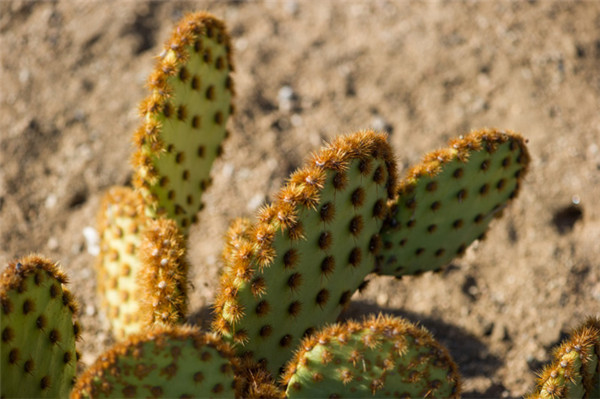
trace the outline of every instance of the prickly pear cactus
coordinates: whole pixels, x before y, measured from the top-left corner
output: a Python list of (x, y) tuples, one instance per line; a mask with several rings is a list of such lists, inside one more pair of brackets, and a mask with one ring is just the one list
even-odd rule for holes
[(2, 340), (1, 344), (0, 375), (0, 397), (46, 398), (67, 397), (72, 387), (75, 378), (78, 355), (76, 351), (75, 344), (80, 335), (80, 328), (74, 317), (77, 311), (77, 306), (71, 294), (65, 287), (67, 280), (66, 276), (57, 265), (41, 257), (33, 255), (10, 263), (0, 277), (0, 294), (1, 310), (0, 327)]
[(78, 380), (71, 397), (75, 398), (154, 397), (176, 398), (185, 397), (234, 397), (237, 384), (234, 373), (237, 362), (228, 346), (214, 337), (191, 327), (177, 326), (179, 327), (157, 327), (145, 333), (130, 336), (127, 341), (118, 344), (102, 355), (98, 359)]
[(287, 389), (286, 394), (289, 399), (298, 398), (317, 397), (321, 398), (394, 397), (408, 398), (419, 397), (459, 398), (460, 384), (457, 368), (444, 348), (434, 340), (428, 332), (403, 319), (381, 315), (377, 317), (373, 316), (361, 323), (351, 321), (330, 326), (302, 341), (293, 359), (287, 366), (283, 379)]
[(144, 321), (140, 311), (140, 302), (138, 298), (139, 285), (137, 276), (142, 267), (139, 252), (143, 232), (148, 222), (148, 218), (144, 214), (144, 204), (140, 194), (127, 187), (113, 187), (105, 194), (98, 217), (98, 228), (100, 236), (100, 253), (96, 262), (98, 289), (103, 308), (106, 312), (112, 327), (112, 332), (117, 339), (122, 339), (130, 334), (138, 332), (144, 325)]
[(591, 318), (578, 328), (554, 351), (552, 364), (544, 368), (540, 375), (535, 392), (527, 396), (527, 399), (551, 399), (566, 398), (579, 399), (600, 397), (600, 318)]
[(148, 81), (151, 93), (141, 105), (140, 109), (144, 120), (134, 137), (137, 148), (133, 160), (136, 171), (134, 183), (142, 192), (148, 205), (147, 211), (151, 217), (163, 216), (176, 220), (185, 236), (190, 225), (196, 221), (196, 213), (202, 208), (201, 195), (211, 183), (209, 175), (213, 161), (222, 151), (221, 143), (226, 136), (226, 123), (232, 111), (233, 83), (230, 75), (233, 70), (230, 39), (224, 24), (210, 14), (201, 12), (188, 15), (175, 27), (171, 39), (167, 42), (154, 71)]
[(155, 323), (172, 324), (183, 322), (187, 313), (188, 297), (187, 299), (189, 265), (185, 259), (185, 241), (177, 226), (176, 222), (170, 219), (160, 218), (149, 223), (144, 232), (139, 252), (141, 262), (143, 266), (137, 276), (138, 283), (140, 292), (137, 293), (141, 304), (140, 309), (144, 324), (151, 325)]
[(224, 272), (216, 302), (216, 318), (213, 327), (228, 340), (235, 342), (238, 355), (250, 354), (276, 376), (301, 338), (326, 323), (333, 322), (372, 269), (380, 246), (379, 232), (386, 213), (386, 202), (393, 193), (396, 175), (395, 164), (385, 136), (371, 131), (365, 131), (341, 137), (311, 157), (303, 168), (294, 173), (285, 187), (280, 191), (274, 204), (266, 207), (259, 214), (258, 221), (251, 227), (242, 221), (228, 233), (228, 238), (236, 238), (236, 242), (226, 244)]
[(384, 245), (380, 255), (377, 270), (378, 274), (400, 276), (439, 269), (458, 255), (462, 255), (467, 247), (476, 239), (482, 238), (493, 218), (499, 216), (507, 204), (518, 195), (521, 182), (527, 170), (530, 158), (523, 138), (518, 134), (493, 130), (482, 130), (451, 141), (448, 148), (430, 153), (424, 159), (422, 163), (409, 170), (405, 179), (400, 182), (396, 198), (391, 207), (391, 214), (382, 233)]

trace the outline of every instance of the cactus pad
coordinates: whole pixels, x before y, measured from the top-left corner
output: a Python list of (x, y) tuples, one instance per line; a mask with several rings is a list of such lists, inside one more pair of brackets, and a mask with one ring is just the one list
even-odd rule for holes
[(150, 397), (177, 398), (210, 397), (233, 398), (239, 384), (235, 376), (237, 362), (228, 346), (210, 334), (202, 333), (198, 329), (184, 326), (170, 327), (157, 327), (141, 335), (132, 335), (124, 342), (118, 344), (102, 355), (98, 359), (78, 380), (72, 394), (72, 398)]
[(113, 333), (117, 339), (121, 339), (132, 333), (139, 332), (143, 325), (140, 315), (140, 304), (137, 299), (138, 291), (137, 275), (141, 267), (139, 252), (143, 231), (149, 219), (143, 214), (143, 200), (137, 192), (125, 187), (113, 187), (105, 194), (98, 217), (98, 226), (100, 237), (100, 253), (97, 259), (98, 290), (102, 301), (102, 307), (106, 312), (112, 327)]
[(538, 380), (536, 392), (528, 395), (527, 399), (569, 398), (578, 399), (600, 397), (600, 318), (590, 318), (581, 326), (574, 331), (567, 340), (562, 343), (554, 352), (552, 364), (548, 366), (542, 371)]
[(523, 138), (518, 134), (493, 130), (482, 130), (452, 141), (448, 148), (427, 154), (422, 163), (409, 170), (406, 177), (399, 185), (397, 198), (391, 206), (391, 214), (382, 233), (384, 245), (378, 260), (378, 274), (399, 276), (439, 269), (465, 250), (475, 240), (483, 237), (491, 220), (499, 215), (509, 201), (516, 197), (530, 159)]
[(287, 387), (287, 398), (314, 397), (324, 398), (393, 397), (409, 398), (414, 397), (431, 397), (458, 398), (460, 385), (457, 367), (451, 359), (445, 348), (438, 344), (427, 331), (401, 319), (381, 315), (377, 317), (373, 316), (361, 323), (351, 321), (330, 326), (302, 341), (299, 349), (287, 367), (283, 379)]
[(201, 195), (211, 182), (209, 176), (213, 160), (223, 152), (221, 144), (226, 136), (226, 123), (233, 109), (231, 102), (233, 94), (231, 48), (230, 39), (223, 23), (208, 13), (195, 13), (187, 16), (175, 27), (171, 39), (167, 42), (154, 71), (147, 80), (151, 93), (139, 107), (144, 120), (134, 137), (137, 148), (133, 161), (136, 172), (134, 184), (141, 189), (149, 205), (147, 212), (153, 217), (160, 215), (176, 220), (185, 236), (189, 227), (196, 219), (196, 213), (202, 208)]
[(236, 238), (236, 242), (226, 244), (224, 257), (226, 262), (216, 303), (216, 319), (212, 328), (237, 344), (236, 349), (239, 354), (251, 354), (275, 376), (291, 355), (292, 350), (302, 337), (324, 324), (333, 322), (372, 269), (380, 246), (379, 232), (386, 213), (386, 204), (394, 190), (396, 171), (390, 148), (384, 135), (368, 131), (340, 137), (310, 158), (304, 167), (295, 172), (277, 196), (275, 203), (260, 210), (257, 223), (250, 227), (243, 220), (229, 230), (228, 239)]
[(141, 302), (141, 312), (145, 324), (150, 325), (157, 323), (171, 324), (184, 321), (187, 310), (188, 300), (187, 296), (188, 274), (188, 264), (185, 259), (185, 242), (175, 222), (170, 219), (160, 218), (149, 223), (144, 232), (139, 252), (141, 262), (143, 266), (137, 276), (141, 291), (137, 294)]
[(9, 264), (0, 277), (0, 292), (1, 310), (0, 327), (2, 338), (0, 354), (1, 387), (0, 397), (67, 397), (75, 378), (78, 355), (74, 346), (80, 334), (79, 324), (73, 320), (78, 308), (71, 294), (65, 287), (67, 280), (66, 276), (57, 265), (41, 257), (33, 255)]

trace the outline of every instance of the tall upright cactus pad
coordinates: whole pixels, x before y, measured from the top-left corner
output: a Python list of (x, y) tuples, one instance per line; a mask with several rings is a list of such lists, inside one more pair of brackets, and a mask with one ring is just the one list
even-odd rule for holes
[(138, 287), (137, 275), (142, 267), (139, 252), (143, 232), (148, 222), (148, 218), (144, 214), (144, 201), (138, 193), (127, 187), (113, 187), (105, 194), (98, 217), (98, 226), (100, 237), (100, 253), (96, 262), (98, 289), (102, 303), (102, 307), (106, 312), (112, 328), (113, 333), (117, 339), (123, 339), (128, 335), (140, 331), (144, 324), (140, 312), (140, 303), (137, 299)]
[(493, 130), (482, 130), (451, 141), (448, 148), (427, 154), (422, 163), (411, 168), (399, 185), (397, 198), (391, 207), (391, 213), (382, 234), (384, 244), (377, 267), (379, 274), (399, 276), (439, 269), (465, 250), (475, 240), (483, 237), (491, 220), (500, 215), (507, 203), (516, 197), (522, 180), (527, 170), (530, 158), (523, 138), (518, 134)]
[(232, 102), (233, 93), (231, 49), (230, 38), (223, 23), (209, 14), (201, 12), (188, 15), (176, 26), (159, 59), (148, 81), (151, 93), (142, 103), (140, 108), (144, 121), (133, 138), (137, 148), (133, 160), (136, 171), (134, 184), (141, 189), (149, 206), (147, 210), (151, 217), (163, 215), (176, 221), (186, 236), (189, 227), (196, 219), (196, 214), (202, 207), (201, 196), (210, 183), (210, 172), (213, 161), (223, 152), (221, 144), (227, 134), (226, 123), (233, 109)]
[(310, 337), (303, 340), (292, 361), (287, 365), (283, 380), (287, 387), (286, 398), (355, 398), (359, 397), (402, 398), (459, 398), (460, 380), (456, 366), (445, 349), (433, 339), (425, 329), (417, 327), (403, 319), (381, 316), (372, 316), (361, 323), (351, 321), (330, 326)]
[(309, 158), (304, 167), (294, 173), (278, 195), (276, 201), (259, 212), (258, 220), (250, 229), (245, 222), (240, 222), (239, 234), (230, 231), (229, 238), (237, 238), (239, 242), (226, 244), (224, 272), (215, 304), (216, 314), (214, 329), (235, 343), (238, 354), (251, 354), (275, 376), (291, 355), (292, 350), (302, 337), (323, 325), (334, 321), (367, 274), (373, 270), (375, 256), (380, 247), (379, 232), (386, 214), (386, 203), (394, 192), (396, 169), (390, 148), (384, 135), (366, 131), (342, 137)]
[(235, 375), (238, 363), (228, 345), (211, 335), (192, 327), (178, 326), (176, 327), (156, 327), (145, 333), (130, 336), (127, 341), (118, 344), (98, 358), (96, 362), (79, 378), (70, 398), (154, 397), (173, 398), (211, 397), (233, 398), (240, 385)]
[(527, 396), (527, 399), (550, 399), (569, 398), (573, 399), (594, 398), (600, 398), (600, 318), (590, 318), (581, 326), (571, 333), (570, 337), (554, 350), (552, 363), (544, 368), (540, 375), (535, 392)]
[(185, 241), (174, 220), (163, 218), (149, 222), (143, 234), (139, 255), (143, 266), (137, 276), (139, 287), (138, 297), (141, 302), (140, 309), (144, 324), (149, 325), (156, 323), (171, 324), (183, 322), (187, 312), (188, 300), (187, 296), (188, 286), (188, 272), (189, 266), (185, 258)]
[(75, 378), (77, 361), (76, 342), (80, 335), (80, 326), (74, 319), (77, 312), (77, 306), (71, 294), (65, 287), (67, 278), (57, 265), (39, 256), (32, 255), (19, 260), (9, 263), (0, 277), (0, 296), (1, 308), (0, 328), (1, 332), (0, 369), (0, 397), (43, 398), (66, 397), (71, 389)]

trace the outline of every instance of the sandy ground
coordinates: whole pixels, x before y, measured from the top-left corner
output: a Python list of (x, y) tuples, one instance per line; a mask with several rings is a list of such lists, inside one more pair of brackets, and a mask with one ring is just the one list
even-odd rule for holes
[(600, 2), (536, 1), (525, 2), (285, 1), (274, 2), (113, 2), (0, 2), (0, 264), (35, 251), (60, 262), (71, 277), (71, 287), (81, 305), (83, 364), (90, 364), (112, 341), (95, 293), (94, 257), (87, 252), (82, 229), (94, 226), (99, 202), (106, 188), (130, 182), (130, 138), (139, 121), (136, 104), (145, 96), (144, 82), (174, 22), (187, 11), (207, 9), (226, 21), (233, 36), (236, 68), (237, 111), (223, 157), (214, 165), (214, 183), (191, 236), (194, 291), (191, 296), (195, 320), (206, 320), (220, 264), (221, 236), (232, 217), (252, 215), (308, 153), (336, 135), (370, 127), (388, 131), (402, 169), (454, 136), (483, 126), (517, 130), (528, 138), (533, 164), (518, 199), (493, 226), (486, 241), (477, 243), (443, 272), (400, 280), (375, 278), (364, 294), (356, 297), (345, 317), (382, 311), (407, 317), (428, 327), (454, 356), (464, 377), (464, 397), (519, 397), (533, 385), (534, 374), (548, 358), (548, 349), (587, 315), (600, 313)]

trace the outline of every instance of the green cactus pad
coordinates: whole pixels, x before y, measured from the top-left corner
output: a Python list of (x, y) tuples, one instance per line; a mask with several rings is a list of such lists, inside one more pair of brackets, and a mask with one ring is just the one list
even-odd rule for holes
[(591, 318), (578, 328), (554, 351), (552, 364), (546, 367), (540, 374), (535, 392), (527, 396), (527, 399), (550, 399), (569, 398), (573, 399), (594, 398), (600, 397), (600, 318)]
[(122, 339), (130, 334), (139, 332), (144, 325), (140, 311), (140, 303), (137, 297), (139, 288), (137, 277), (142, 264), (139, 255), (139, 250), (143, 231), (148, 222), (143, 210), (143, 201), (140, 195), (128, 187), (113, 187), (105, 194), (98, 217), (98, 227), (100, 238), (100, 253), (96, 262), (98, 289), (102, 304), (110, 322), (114, 336), (118, 339)]
[(77, 311), (77, 306), (71, 294), (65, 287), (67, 278), (57, 265), (39, 256), (32, 255), (8, 264), (0, 277), (0, 296), (1, 308), (0, 328), (2, 337), (1, 348), (0, 373), (1, 377), (0, 397), (43, 398), (66, 397), (72, 388), (76, 372), (77, 354), (75, 344), (80, 335), (80, 328), (74, 317)]
[(294, 173), (273, 204), (261, 210), (257, 222), (250, 229), (246, 222), (241, 222), (237, 233), (230, 231), (229, 238), (237, 237), (237, 242), (226, 244), (224, 257), (227, 262), (216, 301), (216, 317), (213, 328), (235, 343), (238, 354), (251, 354), (275, 376), (290, 357), (293, 349), (303, 336), (325, 324), (334, 322), (355, 291), (364, 281), (366, 275), (372, 271), (380, 243), (379, 232), (386, 214), (386, 203), (394, 191), (396, 169), (385, 135), (367, 131), (340, 137), (309, 159), (305, 167)]
[(330, 326), (302, 341), (292, 361), (287, 366), (282, 380), (287, 387), (286, 395), (288, 399), (313, 397), (318, 398), (396, 397), (403, 398), (429, 397), (459, 398), (460, 384), (457, 368), (444, 347), (438, 344), (426, 330), (418, 327), (403, 319), (381, 316), (373, 316), (361, 323), (351, 321)]
[(467, 247), (475, 240), (483, 237), (492, 219), (499, 216), (504, 208), (518, 193), (521, 181), (527, 170), (530, 158), (523, 138), (518, 134), (493, 130), (482, 130), (452, 141), (448, 148), (427, 154), (422, 163), (410, 169), (404, 180), (400, 182), (397, 197), (392, 204), (390, 214), (382, 233), (384, 245), (378, 260), (377, 273), (383, 275), (403, 276), (438, 269), (447, 264), (458, 255), (462, 255)]
[(154, 397), (171, 398), (215, 397), (233, 398), (239, 385), (235, 376), (238, 361), (234, 357), (230, 348), (220, 340), (195, 328), (184, 326), (157, 327), (143, 334), (130, 336), (127, 341), (118, 344), (98, 358), (96, 362), (79, 378), (70, 398)]
[(149, 206), (147, 210), (151, 217), (162, 215), (175, 220), (186, 236), (188, 228), (196, 219), (196, 214), (202, 207), (201, 196), (210, 183), (210, 172), (213, 161), (222, 153), (222, 142), (226, 136), (226, 123), (232, 111), (233, 83), (230, 75), (233, 70), (230, 39), (223, 23), (206, 12), (187, 15), (176, 27), (148, 81), (151, 93), (140, 107), (144, 122), (133, 137), (137, 147), (133, 162), (136, 172), (134, 184), (141, 189)]
[(139, 252), (140, 259), (143, 266), (139, 272), (137, 278), (140, 288), (139, 296), (141, 303), (141, 311), (143, 320), (146, 325), (151, 325), (155, 323), (172, 324), (184, 321), (187, 311), (188, 300), (187, 296), (188, 276), (189, 265), (185, 259), (185, 241), (175, 222), (170, 219), (160, 218), (149, 223), (144, 232)]

